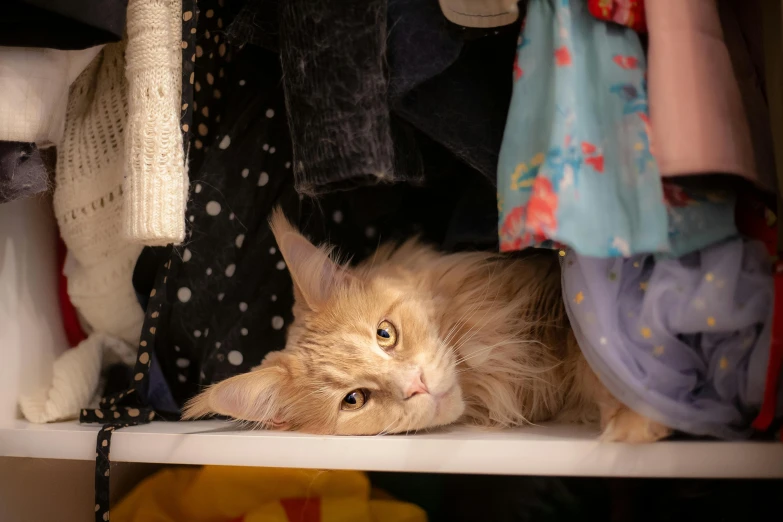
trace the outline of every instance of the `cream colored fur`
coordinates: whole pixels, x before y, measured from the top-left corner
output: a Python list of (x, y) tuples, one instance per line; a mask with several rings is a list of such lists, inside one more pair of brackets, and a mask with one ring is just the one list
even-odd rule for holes
[[(509, 427), (555, 419), (572, 422), (602, 422), (604, 440), (643, 442), (665, 437), (670, 431), (630, 411), (610, 396), (586, 364), (572, 334), (561, 298), (559, 265), (553, 252), (536, 252), (516, 258), (481, 252), (442, 254), (414, 239), (399, 246), (383, 246), (368, 260), (354, 269), (331, 260), (330, 250), (313, 246), (276, 211), (271, 220), (273, 232), (294, 280), (296, 304), (285, 350), (268, 355), (259, 368), (213, 385), (188, 403), (184, 418), (196, 418), (215, 413), (246, 421), (260, 427), (305, 431), (313, 433), (363, 435), (414, 431), (458, 422), (484, 426)], [(397, 329), (397, 345), (389, 351), (380, 347), (375, 333), (381, 321), (388, 321)], [(369, 396), (363, 407), (349, 412), (340, 408), (344, 397), (356, 389)], [(409, 393), (417, 379), (426, 387), (425, 393)]]

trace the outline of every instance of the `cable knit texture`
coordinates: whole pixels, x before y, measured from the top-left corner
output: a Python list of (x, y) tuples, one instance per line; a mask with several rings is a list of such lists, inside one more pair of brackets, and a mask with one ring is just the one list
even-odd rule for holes
[(126, 74), (128, 89), (128, 118), (126, 135), (124, 233), (129, 240), (146, 245), (163, 245), (183, 242), (185, 234), (185, 209), (187, 198), (187, 174), (184, 160), (182, 136), (179, 123), (181, 88), (182, 54), (181, 26), (182, 8), (181, 0), (130, 0), (128, 5), (127, 28)]
[(73, 83), (69, 96), (63, 140), (58, 152), (54, 206), (62, 237), (72, 255), (72, 262), (66, 268), (69, 294), (73, 303), (94, 331), (104, 332), (135, 344), (139, 338), (143, 316), (132, 285), (132, 271), (142, 247), (130, 242), (123, 234), (123, 174), (125, 162), (125, 131), (128, 104), (124, 81), (124, 43), (107, 45), (102, 52)]

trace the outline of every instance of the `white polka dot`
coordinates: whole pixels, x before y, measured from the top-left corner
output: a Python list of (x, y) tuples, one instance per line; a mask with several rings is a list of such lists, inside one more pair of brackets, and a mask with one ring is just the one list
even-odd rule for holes
[(258, 186), (265, 186), (269, 181), (269, 175), (265, 172), (261, 172), (261, 173), (258, 180)]
[(225, 295), (224, 293), (219, 293), (217, 296), (218, 301), (222, 301)]
[(227, 149), (230, 145), (231, 141), (230, 136), (226, 135), (222, 139), (219, 144), (219, 148), (223, 150)]
[(204, 372), (201, 372), (200, 374), (200, 378), (203, 382), (204, 381), (206, 377)]
[(276, 253), (276, 249), (275, 247), (271, 247), (269, 250), (269, 253), (273, 255)]
[(175, 345), (174, 348), (175, 352), (179, 352), (181, 350), (180, 347)]
[(266, 117), (269, 118), (273, 118), (275, 114), (274, 110), (270, 108), (271, 109), (267, 109), (266, 113)]
[(285, 168), (287, 169), (291, 167), (291, 162), (286, 162), (285, 164)]
[(192, 293), (190, 289), (186, 287), (182, 287), (178, 289), (177, 294), (178, 299), (183, 303), (184, 303), (188, 302), (191, 298), (192, 297)]
[(217, 202), (213, 200), (214, 201), (209, 201), (206, 206), (206, 212), (211, 216), (217, 216), (221, 211), (221, 207), (220, 203)]
[(187, 380), (186, 376), (183, 374), (178, 374), (178, 379), (180, 383), (185, 383)]
[(219, 349), (222, 345), (222, 343), (220, 342), (216, 342), (214, 347)]
[(271, 322), (272, 326), (275, 330), (279, 330), (283, 328), (284, 324), (284, 319), (280, 316), (274, 316)]
[(279, 270), (283, 270), (287, 267), (286, 266), (285, 262), (281, 260), (276, 264), (276, 268)]
[(198, 338), (201, 337), (202, 333), (200, 330), (195, 330), (193, 333), (194, 337)]
[(246, 328), (241, 328), (240, 332), (242, 336), (247, 336), (248, 334), (248, 329)]
[(246, 83), (247, 82), (243, 79), (244, 80), (240, 80), (239, 83), (240, 86), (244, 86)]
[(207, 268), (205, 272), (208, 276), (212, 274), (212, 270), (211, 268)]
[(231, 364), (236, 366), (241, 365), (243, 361), (243, 357), (242, 353), (236, 350), (233, 350), (228, 353), (228, 360)]
[(229, 216), (229, 220), (234, 220), (235, 216), (235, 215), (232, 211)]
[(183, 252), (182, 257), (183, 262), (187, 262), (191, 259), (192, 255), (192, 254), (190, 250), (186, 248)]
[(336, 210), (333, 214), (332, 218), (335, 223), (341, 223), (343, 219), (343, 215), (341, 211), (340, 210)]
[(273, 293), (270, 297), (271, 301), (275, 302), (276, 300), (277, 302), (277, 296), (274, 294)]
[(366, 237), (371, 238), (375, 236), (377, 232), (375, 228), (371, 226), (367, 226), (369, 227), (366, 227), (365, 232)]
[(191, 362), (187, 359), (183, 358), (177, 358), (176, 363), (177, 367), (181, 368), (185, 368), (189, 367), (190, 363)]
[(241, 248), (243, 244), (245, 237), (245, 235), (243, 234), (239, 234), (235, 239), (235, 244), (237, 248)]
[(273, 145), (271, 148), (270, 146), (269, 152), (270, 154), (274, 154), (276, 151), (276, 149)]
[(249, 175), (249, 170), (250, 169), (246, 168), (241, 171), (241, 174), (244, 179), (245, 178)]
[(195, 193), (200, 193), (202, 190), (202, 185), (197, 183), (194, 189)]
[(188, 216), (190, 217), (188, 218), (191, 223), (194, 222), (195, 218), (195, 216), (194, 215), (190, 215), (192, 216)]
[(206, 328), (204, 332), (204, 337), (207, 337), (209, 333), (209, 328)]
[(248, 307), (248, 304), (245, 302), (240, 302), (238, 306), (240, 311), (243, 312), (247, 311)]
[(231, 264), (226, 267), (225, 271), (225, 275), (228, 277), (232, 277), (234, 275), (236, 267), (235, 264)]
[(269, 144), (265, 143), (264, 143), (262, 147), (262, 148), (264, 151), (268, 151), (269, 149)]

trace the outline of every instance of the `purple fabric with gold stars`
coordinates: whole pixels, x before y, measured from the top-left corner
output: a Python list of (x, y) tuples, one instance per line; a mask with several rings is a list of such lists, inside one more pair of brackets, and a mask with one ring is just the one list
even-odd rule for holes
[(578, 342), (591, 367), (614, 396), (639, 413), (673, 428), (690, 434), (732, 439), (747, 437), (752, 433), (750, 426), (762, 403), (771, 332), (773, 287), (768, 256), (761, 242), (733, 239), (677, 259), (656, 260), (652, 255), (640, 255), (627, 259), (606, 259), (585, 257), (569, 251), (562, 257), (564, 301)]

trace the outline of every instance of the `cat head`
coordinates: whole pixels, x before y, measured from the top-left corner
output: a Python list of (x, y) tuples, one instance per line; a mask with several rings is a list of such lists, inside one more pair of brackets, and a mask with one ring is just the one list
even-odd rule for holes
[(465, 408), (457, 378), (454, 353), (440, 337), (438, 303), (418, 278), (383, 261), (356, 269), (334, 262), (330, 249), (313, 245), (288, 222), (278, 209), (272, 214), (271, 227), (294, 282), (294, 320), (288, 329), (286, 349), (268, 355), (259, 367), (211, 386), (186, 405), (184, 418), (196, 418), (215, 413), (254, 423), (262, 427), (326, 434), (363, 435), (409, 431), (453, 423), (461, 416)]

